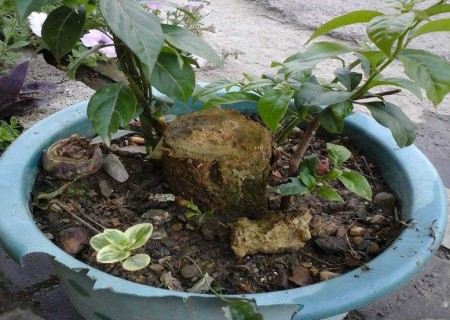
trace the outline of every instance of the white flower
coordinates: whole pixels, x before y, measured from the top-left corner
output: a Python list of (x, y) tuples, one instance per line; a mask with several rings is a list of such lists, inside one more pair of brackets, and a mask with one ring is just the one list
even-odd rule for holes
[(29, 15), (28, 19), (32, 32), (39, 37), (43, 36), (42, 35), (42, 28), (43, 24), (47, 17), (47, 13), (41, 12), (33, 12)]
[(117, 57), (117, 55), (111, 37), (104, 33), (99, 30), (92, 29), (80, 39), (84, 46), (89, 48), (100, 44), (103, 45), (110, 45), (110, 46), (99, 49), (99, 52), (103, 53), (109, 58), (113, 58)]

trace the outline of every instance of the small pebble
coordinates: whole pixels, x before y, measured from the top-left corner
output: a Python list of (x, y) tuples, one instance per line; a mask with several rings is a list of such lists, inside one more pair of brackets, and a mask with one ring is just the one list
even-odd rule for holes
[(362, 227), (356, 226), (354, 226), (350, 228), (349, 232), (350, 236), (355, 237), (362, 237), (366, 231), (366, 229)]
[(158, 264), (152, 264), (148, 267), (152, 270), (158, 273), (161, 273), (164, 269), (164, 267), (162, 265)]
[(184, 279), (190, 279), (198, 275), (198, 270), (196, 266), (194, 265), (187, 265), (183, 267), (180, 272)]
[(396, 205), (396, 198), (393, 194), (386, 192), (380, 192), (374, 196), (373, 202), (377, 205), (385, 208), (392, 211), (395, 209)]
[(178, 232), (182, 230), (183, 228), (183, 224), (181, 223), (177, 223), (173, 225), (172, 224), (171, 228), (173, 231)]

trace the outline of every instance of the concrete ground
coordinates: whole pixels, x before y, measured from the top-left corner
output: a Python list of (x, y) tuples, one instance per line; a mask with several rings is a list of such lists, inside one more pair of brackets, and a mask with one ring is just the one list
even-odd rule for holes
[[(206, 20), (216, 27), (216, 33), (205, 36), (226, 59), (224, 67), (220, 69), (207, 67), (199, 71), (199, 80), (210, 81), (221, 77), (238, 78), (242, 71), (256, 74), (265, 71), (271, 60), (280, 60), (293, 52), (296, 42), (304, 42), (314, 27), (331, 17), (351, 10), (380, 5), (378, 0), (363, 1), (345, 0), (338, 1), (288, 0), (262, 0), (258, 1), (229, 0), (225, 1), (212, 1), (211, 7), (212, 11)], [(78, 320), (82, 319), (69, 302), (46, 256), (38, 254), (28, 256), (23, 267), (18, 266), (0, 247), (0, 320), (40, 319), (53, 320)], [(371, 320), (441, 320), (450, 319), (450, 239), (448, 233), (443, 245), (423, 271), (401, 289), (392, 294), (358, 310), (351, 311), (346, 319)], [(436, 111), (424, 102), (412, 101), (409, 97), (401, 96), (399, 101), (409, 110), (405, 111), (418, 123), (419, 133), (416, 144), (428, 157), (436, 167), (442, 178), (446, 187), (450, 189), (450, 116), (449, 99), (445, 100), (440, 110)], [(71, 81), (58, 71), (44, 64), (43, 59), (37, 59), (34, 63), (29, 79), (58, 83), (61, 89), (57, 98), (50, 96), (49, 105), (38, 112), (21, 117), (21, 121), (27, 126), (61, 108), (87, 99), (94, 91), (78, 82)], [(416, 45), (435, 50), (448, 59), (450, 55), (450, 38), (439, 35)], [(357, 30), (347, 29), (331, 36), (340, 39), (351, 40), (362, 35)]]

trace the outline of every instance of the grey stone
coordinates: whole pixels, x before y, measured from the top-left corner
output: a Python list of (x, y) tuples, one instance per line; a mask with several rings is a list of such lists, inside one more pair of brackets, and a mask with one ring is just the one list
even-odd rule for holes
[(378, 205), (393, 212), (396, 205), (396, 198), (393, 194), (386, 192), (380, 192), (374, 196), (373, 202), (377, 205)]
[(117, 181), (120, 182), (125, 182), (129, 177), (129, 175), (127, 171), (123, 165), (118, 157), (113, 154), (109, 154), (105, 157), (102, 168), (106, 172), (113, 178)]

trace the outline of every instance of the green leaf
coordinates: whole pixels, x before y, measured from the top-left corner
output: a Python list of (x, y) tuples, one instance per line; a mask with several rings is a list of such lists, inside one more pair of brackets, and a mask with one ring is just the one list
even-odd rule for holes
[(81, 37), (86, 17), (86, 13), (84, 7), (80, 6), (76, 11), (66, 6), (62, 6), (50, 12), (42, 27), (42, 37), (52, 53), (58, 61), (73, 49)]
[(128, 271), (135, 271), (140, 270), (146, 267), (150, 263), (151, 259), (149, 255), (147, 254), (137, 254), (135, 255), (127, 258), (122, 264), (123, 269), (127, 270)]
[(381, 75), (376, 78), (372, 80), (367, 88), (368, 90), (376, 86), (384, 85), (400, 87), (405, 89), (408, 90), (414, 94), (417, 98), (422, 99), (422, 92), (419, 86), (418, 86), (412, 81), (407, 79), (395, 77), (385, 78), (384, 79)]
[(304, 158), (301, 163), (299, 172), (307, 173), (315, 177), (316, 177), (317, 172), (316, 168), (317, 168), (318, 161), (318, 157), (315, 153)]
[(445, 18), (447, 19), (443, 19), (431, 21), (425, 24), (420, 27), (413, 33), (412, 38), (415, 38), (422, 35), (427, 33), (438, 32), (449, 32), (450, 30), (450, 18)]
[(130, 256), (130, 252), (128, 251), (122, 250), (118, 248), (113, 245), (109, 245), (102, 248), (97, 254), (96, 258), (99, 263), (113, 263), (121, 261), (129, 257)]
[(303, 52), (299, 52), (292, 55), (285, 60), (284, 63), (293, 62), (293, 61), (302, 62), (315, 62), (310, 66), (313, 66), (318, 63), (329, 58), (352, 52), (354, 48), (346, 44), (337, 42), (317, 42), (312, 44)]
[(339, 133), (343, 131), (344, 125), (344, 119), (351, 113), (352, 109), (352, 103), (348, 101), (346, 101), (330, 106), (324, 109), (320, 114), (320, 118), (321, 126), (329, 132), (334, 133)]
[(227, 307), (222, 307), (223, 311), (227, 320), (263, 320), (263, 316), (256, 311), (256, 305), (252, 302), (245, 300), (232, 300), (226, 299)]
[(151, 75), (159, 54), (164, 43), (164, 39), (160, 23), (159, 18), (145, 9), (138, 3), (134, 0), (99, 0), (99, 8), (107, 24), (112, 31), (139, 59), (145, 68), (146, 75)]
[(378, 66), (386, 60), (386, 56), (383, 52), (379, 51), (361, 51), (356, 54), (358, 58), (361, 62), (361, 66), (363, 70), (367, 77), (369, 77)]
[(310, 190), (297, 178), (289, 178), (290, 182), (283, 184), (278, 186), (273, 189), (275, 193), (286, 196), (289, 195), (304, 195), (310, 193)]
[(450, 4), (440, 3), (438, 3), (434, 5), (424, 10), (424, 11), (429, 17), (447, 12), (450, 12)]
[(304, 172), (300, 172), (299, 174), (299, 178), (306, 187), (311, 190), (312, 189), (317, 185), (317, 181), (314, 176), (308, 173)]
[(171, 54), (161, 53), (154, 68), (151, 78), (151, 83), (156, 89), (170, 97), (186, 102), (191, 96), (195, 88), (195, 74), (191, 66), (187, 63), (183, 64), (183, 68), (181, 69), (178, 63), (176, 55)]
[(354, 24), (370, 22), (374, 18), (378, 16), (382, 16), (384, 14), (378, 11), (366, 10), (357, 10), (332, 19), (319, 27), (315, 31), (308, 40), (307, 43), (316, 38), (338, 28)]
[(300, 106), (309, 105), (311, 101), (315, 99), (315, 98), (328, 91), (329, 90), (320, 85), (312, 83), (303, 83), (300, 88), (296, 91), (294, 100), (296, 105), (296, 106)]
[(121, 127), (126, 126), (133, 118), (136, 108), (136, 99), (132, 90), (127, 85), (118, 83), (104, 86), (95, 93), (91, 98), (88, 104), (87, 115), (98, 135), (102, 137), (102, 138), (109, 147), (111, 140), (111, 134), (117, 131)]
[(324, 106), (328, 106), (333, 105), (347, 101), (352, 95), (352, 93), (351, 92), (339, 91), (328, 91), (330, 92), (325, 92), (316, 97), (312, 100), (310, 102), (311, 105)]
[(424, 89), (425, 89), (427, 96), (434, 105), (437, 106), (449, 92), (450, 90), (450, 65), (445, 59), (435, 54), (421, 50), (407, 49), (402, 51), (401, 50), (399, 57), (403, 65), (405, 73), (418, 85)]
[(344, 163), (346, 161), (350, 158), (352, 154), (351, 153), (347, 148), (341, 145), (331, 144), (333, 143), (327, 143), (326, 146), (326, 150), (327, 148), (329, 158), (331, 159), (334, 166), (337, 167)]
[(348, 91), (352, 91), (358, 86), (362, 79), (362, 74), (355, 72), (350, 71), (348, 68), (339, 68), (334, 71), (335, 75), (339, 81)]
[(212, 107), (241, 102), (257, 102), (260, 100), (260, 96), (257, 95), (252, 93), (242, 92), (230, 92), (225, 94), (209, 100), (204, 104), (202, 108), (204, 109)]
[(103, 233), (93, 236), (90, 240), (90, 244), (92, 248), (96, 251), (100, 251), (102, 248), (111, 244), (106, 238), (104, 234)]
[(293, 90), (272, 89), (267, 92), (263, 95), (259, 101), (257, 109), (260, 116), (262, 120), (272, 133), (276, 133), (280, 120), (282, 119), (288, 108), (290, 100), (292, 99), (294, 92)]
[(399, 15), (386, 15), (374, 18), (367, 26), (367, 33), (371, 41), (388, 57), (392, 57), (392, 49), (397, 40), (412, 26), (415, 20), (415, 16), (414, 11)]
[(184, 28), (178, 26), (172, 25), (162, 24), (161, 27), (165, 38), (170, 44), (179, 49), (188, 53), (196, 55), (201, 57), (213, 63), (218, 66), (222, 64), (222, 60), (213, 48), (202, 39), (190, 31)]
[(329, 181), (334, 180), (341, 176), (343, 172), (343, 171), (337, 168), (334, 168), (326, 175), (326, 179)]
[(377, 102), (371, 102), (364, 104), (369, 110), (376, 121), (390, 130), (399, 147), (403, 147), (412, 144), (416, 136), (416, 125), (405, 115), (401, 109), (392, 103), (376, 101)]
[(133, 243), (130, 247), (132, 250), (140, 247), (146, 243), (149, 239), (150, 238), (153, 231), (153, 225), (150, 223), (141, 223), (139, 224), (133, 225), (133, 226), (127, 229), (124, 233), (130, 243), (133, 242)]
[(61, 2), (63, 0), (14, 0), (15, 5), (18, 15), (20, 21), (24, 21), (33, 11), (37, 11), (45, 6)]
[(272, 88), (275, 84), (275, 82), (269, 79), (259, 79), (261, 80), (256, 80), (250, 83), (243, 86), (240, 90), (241, 92), (252, 91), (258, 89), (263, 89)]
[(194, 94), (194, 98), (196, 99), (213, 94), (220, 90), (227, 89), (234, 85), (234, 82), (233, 82), (229, 80), (218, 80), (198, 89), (198, 91)]
[(338, 178), (347, 189), (352, 192), (360, 196), (369, 201), (372, 201), (372, 191), (370, 186), (366, 178), (356, 172), (350, 171), (345, 172)]
[(343, 198), (341, 196), (337, 191), (333, 189), (328, 187), (323, 187), (325, 188), (321, 188), (316, 191), (319, 196), (324, 199), (329, 201), (333, 201), (344, 202)]

